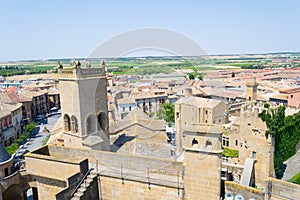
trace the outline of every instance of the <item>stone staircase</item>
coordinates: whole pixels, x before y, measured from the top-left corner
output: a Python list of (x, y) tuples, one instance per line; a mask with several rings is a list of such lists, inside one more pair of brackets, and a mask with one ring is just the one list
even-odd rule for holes
[(80, 186), (76, 191), (73, 196), (70, 197), (70, 200), (80, 200), (84, 195), (84, 194), (86, 191), (90, 186), (93, 181), (93, 180), (97, 175), (96, 171), (94, 170), (92, 170), (86, 177), (82, 182), (80, 185)]
[(253, 172), (254, 168), (254, 164), (255, 160), (251, 158), (246, 158), (244, 166), (244, 169), (240, 182), (241, 185), (248, 186), (250, 185), (251, 179)]

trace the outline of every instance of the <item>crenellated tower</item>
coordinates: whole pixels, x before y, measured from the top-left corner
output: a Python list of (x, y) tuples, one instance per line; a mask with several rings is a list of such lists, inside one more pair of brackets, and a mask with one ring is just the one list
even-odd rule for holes
[(63, 138), (60, 142), (65, 146), (87, 148), (101, 150), (109, 150), (109, 126), (107, 114), (108, 113), (107, 96), (107, 83), (105, 66), (101, 64), (99, 68), (92, 68), (88, 65), (84, 68), (81, 67), (79, 62), (74, 62), (74, 66), (71, 68), (65, 68), (61, 67), (59, 70), (59, 86), (61, 102), (61, 109), (63, 120)]

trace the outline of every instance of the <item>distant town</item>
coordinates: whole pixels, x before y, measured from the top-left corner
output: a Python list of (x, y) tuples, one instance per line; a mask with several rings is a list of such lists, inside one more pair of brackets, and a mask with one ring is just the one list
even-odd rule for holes
[(99, 58), (54, 59), (33, 61), (0, 62), (0, 179), (0, 199), (105, 199), (131, 199), (224, 199), (228, 200), (249, 199), (298, 199), (300, 194), (300, 53), (285, 53), (230, 55), (210, 55), (194, 57), (167, 56), (157, 57)]

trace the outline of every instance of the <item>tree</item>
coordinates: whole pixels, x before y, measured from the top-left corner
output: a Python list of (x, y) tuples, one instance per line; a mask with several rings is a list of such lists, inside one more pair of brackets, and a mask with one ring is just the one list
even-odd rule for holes
[(157, 115), (159, 119), (163, 119), (168, 122), (174, 122), (175, 115), (174, 114), (174, 104), (166, 103), (164, 104), (162, 104), (159, 109), (157, 113)]
[(25, 132), (30, 134), (34, 129), (35, 131), (36, 125), (35, 123), (31, 123), (25, 126)]
[(198, 71), (196, 67), (193, 67), (193, 72), (189, 73), (186, 74), (186, 77), (190, 80), (195, 80), (193, 79), (198, 78), (199, 80), (203, 80), (203, 74), (202, 73), (198, 74)]
[(268, 128), (266, 132), (266, 138), (270, 136), (274, 137), (275, 144), (274, 153), (274, 165), (275, 171), (277, 178), (281, 178), (282, 172), (283, 162), (288, 159), (296, 153), (296, 146), (300, 140), (300, 112), (293, 115), (294, 116), (289, 116), (285, 117), (285, 107), (283, 106), (278, 107), (276, 110), (270, 108), (269, 104), (264, 104), (265, 110), (259, 113), (259, 117), (265, 122)]

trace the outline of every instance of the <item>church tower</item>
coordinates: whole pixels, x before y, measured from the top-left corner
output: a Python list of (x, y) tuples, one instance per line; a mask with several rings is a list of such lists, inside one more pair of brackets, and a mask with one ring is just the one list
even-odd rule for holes
[(247, 99), (245, 100), (250, 101), (256, 101), (257, 99), (257, 90), (258, 84), (255, 79), (255, 78), (246, 83), (247, 91)]
[(76, 61), (75, 60), (73, 68), (67, 68), (59, 67), (59, 87), (61, 103), (61, 110), (63, 121), (63, 139), (61, 139), (60, 143), (65, 146), (94, 149), (97, 150), (109, 150), (109, 136), (107, 110), (108, 112), (107, 99), (107, 81), (106, 77), (105, 66), (101, 64), (99, 68), (91, 68), (91, 64), (86, 64), (84, 68), (82, 68), (80, 62)]
[[(199, 109), (199, 104), (202, 98), (196, 97), (189, 97), (186, 99), (181, 99), (175, 103), (175, 115), (176, 137), (176, 152), (178, 155), (178, 160), (183, 161), (185, 165), (184, 181), (185, 195), (185, 199), (189, 200), (198, 199), (220, 199), (221, 193), (221, 168), (222, 150), (221, 143), (222, 137), (221, 124), (214, 124), (202, 123), (199, 117), (202, 109)], [(210, 114), (209, 110), (208, 114)]]

